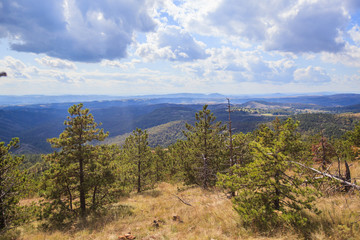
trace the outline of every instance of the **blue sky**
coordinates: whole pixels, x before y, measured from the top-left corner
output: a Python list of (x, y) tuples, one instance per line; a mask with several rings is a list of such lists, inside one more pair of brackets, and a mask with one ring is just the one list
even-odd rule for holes
[(134, 95), (176, 93), (186, 92), (193, 93), (250, 94), (285, 93), (344, 92), (360, 93), (360, 0), (272, 0), (260, 1), (238, 0), (102, 0), (0, 0), (0, 71), (6, 71), (9, 76), (0, 78), (0, 95), (43, 94), (47, 95), (80, 94)]

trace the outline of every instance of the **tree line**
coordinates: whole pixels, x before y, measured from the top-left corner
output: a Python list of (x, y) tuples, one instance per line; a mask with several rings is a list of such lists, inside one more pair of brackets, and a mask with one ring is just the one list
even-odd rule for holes
[[(306, 166), (317, 166), (322, 172), (326, 172), (329, 163), (335, 161), (339, 163), (356, 160), (360, 151), (360, 124), (339, 139), (327, 139), (321, 134), (313, 136), (303, 136), (297, 130), (299, 123), (290, 118), (281, 122), (278, 118), (270, 124), (260, 125), (255, 131), (245, 134), (241, 132), (232, 136), (230, 106), (229, 102), (229, 122), (228, 126), (218, 121), (206, 104), (203, 109), (195, 114), (195, 124), (186, 124), (185, 139), (181, 140), (165, 149), (160, 147), (149, 148), (147, 132), (137, 128), (126, 140), (123, 146), (100, 144), (109, 134), (99, 127), (89, 109), (84, 109), (82, 104), (74, 105), (69, 108), (69, 115), (64, 123), (66, 129), (56, 138), (47, 139), (55, 151), (42, 157), (44, 161), (40, 177), (35, 178), (25, 169), (21, 168), (23, 157), (12, 155), (11, 151), (19, 145), (19, 139), (15, 138), (8, 144), (0, 142), (0, 231), (5, 231), (27, 220), (29, 216), (24, 213), (24, 208), (19, 205), (20, 198), (25, 197), (30, 185), (36, 186), (36, 193), (43, 199), (36, 214), (39, 220), (43, 220), (49, 225), (64, 225), (79, 221), (85, 224), (89, 217), (95, 216), (120, 197), (135, 191), (139, 193), (155, 187), (156, 183), (164, 181), (197, 185), (204, 189), (220, 187), (228, 191), (232, 198), (235, 210), (242, 216), (245, 225), (252, 226), (265, 230), (284, 224), (305, 227), (310, 223), (305, 211), (319, 213), (314, 204), (315, 199), (321, 192), (319, 184), (323, 179), (317, 180)], [(338, 178), (352, 181), (346, 173), (342, 173), (339, 167)]]

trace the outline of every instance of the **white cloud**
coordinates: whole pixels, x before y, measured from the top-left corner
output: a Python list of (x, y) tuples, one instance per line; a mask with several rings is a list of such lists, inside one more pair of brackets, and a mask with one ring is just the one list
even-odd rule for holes
[(10, 56), (6, 56), (3, 60), (0, 60), (0, 65), (4, 66), (6, 68), (4, 69), (7, 73), (8, 77), (12, 77), (24, 79), (30, 79), (29, 70), (25, 64), (20, 60), (14, 58)]
[(325, 70), (319, 67), (315, 67), (309, 66), (306, 68), (302, 68), (295, 70), (294, 74), (294, 78), (295, 82), (304, 83), (308, 83), (314, 85), (316, 85), (330, 82), (331, 80), (330, 76), (327, 74)]
[(348, 66), (353, 67), (360, 67), (360, 47), (352, 45), (351, 45), (347, 43), (345, 46), (344, 50), (338, 53), (323, 53), (321, 56), (322, 61), (327, 62), (329, 62), (335, 64), (339, 64)]
[(164, 9), (169, 14), (188, 31), (204, 35), (215, 35), (227, 39), (238, 39), (239, 42), (246, 40), (253, 45), (262, 44), (266, 50), (275, 50), (298, 53), (316, 52), (339, 52), (344, 46), (344, 42), (341, 37), (350, 19), (347, 9), (350, 5), (341, 0), (334, 0), (330, 1), (324, 0), (298, 0), (294, 1), (282, 0), (255, 1), (241, 0), (232, 0), (212, 1), (204, 3), (203, 0), (182, 1), (179, 6), (166, 2)]
[(72, 62), (66, 60), (56, 59), (58, 58), (53, 58), (46, 56), (47, 57), (39, 58), (35, 58), (36, 61), (41, 64), (45, 66), (52, 67), (50, 68), (68, 69), (77, 69), (76, 65)]
[(140, 63), (141, 61), (137, 59), (134, 59), (129, 62), (121, 62), (117, 60), (112, 61), (110, 60), (102, 60), (101, 65), (101, 66), (119, 68), (124, 69), (135, 68), (135, 64)]
[(356, 25), (350, 30), (348, 31), (350, 32), (348, 32), (351, 38), (355, 43), (359, 45), (360, 43), (360, 27), (357, 25)]
[(173, 61), (191, 61), (195, 59), (202, 59), (208, 57), (205, 51), (205, 44), (196, 40), (192, 35), (186, 32), (179, 27), (175, 26), (166, 26), (168, 27), (161, 28), (155, 33), (151, 33), (147, 35), (147, 42), (139, 45), (137, 51), (136, 49), (136, 54), (148, 60), (161, 59), (167, 59)]
[(274, 30), (268, 32), (269, 34), (265, 41), (265, 47), (269, 50), (276, 50), (287, 51), (296, 53), (301, 52), (339, 52), (345, 45), (341, 37), (342, 30), (344, 31), (349, 20), (349, 16), (341, 6), (341, 1), (331, 1), (319, 0), (317, 1), (300, 1), (287, 12), (283, 12), (282, 18), (277, 19), (278, 23), (274, 26)]
[(293, 73), (296, 68), (294, 61), (290, 59), (286, 58), (279, 60), (265, 60), (260, 51), (242, 51), (238, 49), (234, 49), (227, 47), (222, 48), (213, 48), (206, 51), (210, 56), (209, 58), (198, 60), (192, 63), (177, 64), (175, 67), (180, 69), (189, 75), (193, 75), (193, 78), (202, 79), (213, 82), (231, 82), (235, 83), (242, 82), (267, 82), (275, 84), (281, 84), (293, 81)]

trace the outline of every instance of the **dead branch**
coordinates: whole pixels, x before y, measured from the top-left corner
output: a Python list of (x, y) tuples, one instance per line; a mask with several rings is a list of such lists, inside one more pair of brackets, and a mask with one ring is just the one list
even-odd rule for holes
[(171, 194), (176, 197), (183, 203), (189, 206), (193, 207), (191, 204), (185, 201), (178, 196), (174, 194)]
[(349, 182), (342, 179), (336, 176), (332, 175), (328, 173), (322, 172), (314, 168), (310, 167), (307, 166), (301, 163), (293, 161), (288, 161), (290, 162), (298, 165), (313, 171), (324, 176), (338, 181), (345, 185), (352, 187), (360, 191), (360, 186)]

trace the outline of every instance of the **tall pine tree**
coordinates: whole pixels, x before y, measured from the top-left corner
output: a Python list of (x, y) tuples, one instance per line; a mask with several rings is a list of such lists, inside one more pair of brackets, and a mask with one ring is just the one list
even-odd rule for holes
[(202, 110), (196, 113), (195, 117), (196, 119), (195, 125), (186, 124), (187, 131), (183, 132), (187, 139), (185, 142), (188, 152), (185, 164), (188, 169), (185, 169), (186, 179), (188, 183), (197, 184), (205, 189), (216, 184), (216, 173), (223, 170), (228, 167), (228, 160), (225, 159), (223, 155), (224, 145), (224, 137), (223, 132), (226, 128), (226, 125), (222, 126), (220, 122), (215, 122), (216, 118), (210, 110), (209, 110), (207, 105), (204, 105)]
[(125, 143), (123, 147), (125, 155), (126, 155), (129, 161), (133, 166), (133, 172), (135, 176), (136, 180), (136, 184), (137, 192), (139, 193), (144, 190), (152, 186), (154, 182), (153, 177), (153, 159), (151, 151), (148, 145), (148, 135), (146, 131), (147, 130), (143, 131), (138, 128), (132, 132), (134, 133), (128, 137), (125, 141)]
[(104, 133), (103, 129), (99, 129), (97, 124), (94, 120), (93, 116), (89, 113), (89, 109), (82, 109), (84, 104), (78, 104), (70, 107), (68, 111), (70, 115), (64, 123), (66, 127), (58, 138), (47, 139), (53, 148), (57, 148), (60, 150), (45, 156), (46, 161), (50, 164), (50, 169), (45, 173), (44, 178), (45, 197), (50, 200), (49, 211), (56, 215), (59, 221), (67, 217), (79, 214), (82, 220), (86, 220), (86, 216), (88, 212), (87, 205), (94, 209), (99, 203), (96, 194), (100, 192), (100, 188), (106, 186), (106, 182), (103, 178), (107, 179), (111, 177), (109, 171), (108, 167), (110, 160), (104, 153), (105, 149), (100, 146), (96, 146), (89, 144), (93, 141), (103, 141), (108, 135), (108, 133)]

